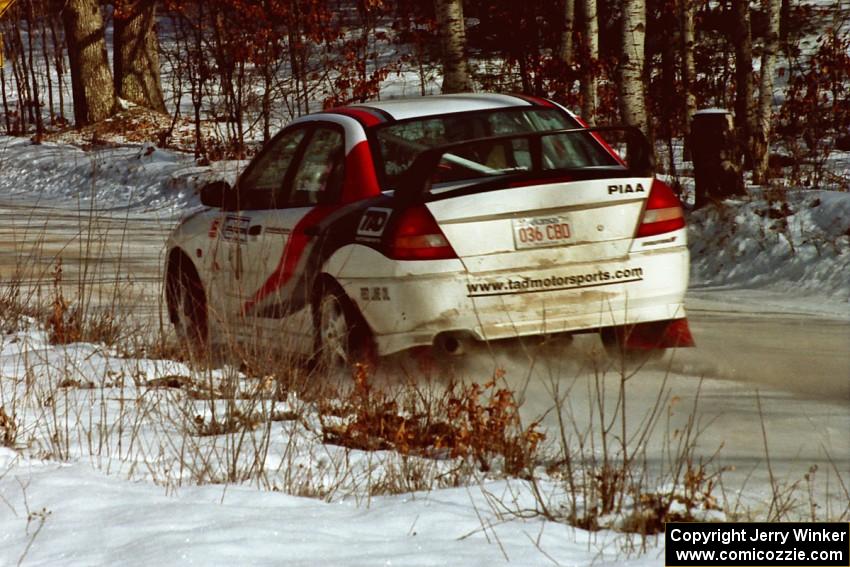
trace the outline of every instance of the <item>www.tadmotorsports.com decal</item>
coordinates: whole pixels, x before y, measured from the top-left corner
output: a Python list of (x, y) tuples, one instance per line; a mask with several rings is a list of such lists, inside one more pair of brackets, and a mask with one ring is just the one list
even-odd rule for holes
[(508, 279), (501, 281), (495, 281), (472, 283), (467, 283), (468, 297), (482, 297), (552, 291), (558, 291), (627, 283), (642, 281), (644, 270), (640, 267), (617, 270), (613, 272), (602, 270), (592, 273), (564, 276), (551, 276), (544, 278), (526, 278)]

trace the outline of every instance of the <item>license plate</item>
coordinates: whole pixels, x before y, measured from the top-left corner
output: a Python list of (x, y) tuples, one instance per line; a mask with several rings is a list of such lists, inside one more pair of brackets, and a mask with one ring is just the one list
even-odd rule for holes
[(572, 231), (568, 218), (561, 216), (513, 219), (513, 226), (515, 245), (515, 249), (521, 249), (558, 246), (569, 242), (572, 237)]

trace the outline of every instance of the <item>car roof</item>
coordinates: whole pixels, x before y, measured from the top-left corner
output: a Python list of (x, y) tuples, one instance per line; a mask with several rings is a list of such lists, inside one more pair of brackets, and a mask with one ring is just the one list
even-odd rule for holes
[(400, 120), (459, 112), (464, 112), (524, 106), (529, 106), (533, 103), (518, 96), (499, 94), (470, 94), (453, 94), (406, 98), (391, 99), (352, 105), (346, 107), (352, 109), (373, 109), (386, 114), (394, 120)]

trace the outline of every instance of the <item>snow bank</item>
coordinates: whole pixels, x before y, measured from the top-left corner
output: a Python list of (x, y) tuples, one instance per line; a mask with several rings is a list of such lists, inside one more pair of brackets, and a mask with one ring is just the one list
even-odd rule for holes
[(87, 151), (71, 145), (52, 143), (34, 144), (26, 139), (0, 136), (0, 193), (6, 199), (21, 199), (34, 204), (62, 205), (63, 203), (86, 209), (108, 209), (125, 208), (167, 211), (178, 211), (198, 204), (197, 190), (210, 180), (221, 179), (234, 180), (239, 167), (239, 162), (219, 162), (209, 166), (198, 166), (191, 155), (159, 150), (151, 145), (133, 145), (95, 149)]
[(620, 561), (611, 533), (594, 534), (535, 518), (499, 517), (488, 502), (488, 495), (504, 496), (512, 487), (501, 481), (469, 489), (461, 488), (374, 499), (368, 505), (345, 502), (330, 504), (315, 500), (236, 486), (204, 486), (181, 489), (168, 496), (163, 489), (144, 483), (129, 483), (97, 473), (84, 463), (64, 464), (27, 460), (8, 449), (0, 448), (0, 491), (5, 512), (0, 515), (0, 565), (15, 565), (22, 556), (24, 565), (262, 565), (431, 566), (553, 565), (658, 565), (661, 549), (657, 542), (645, 557)]
[(729, 200), (719, 206), (708, 207), (693, 212), (688, 216), (691, 257), (691, 287), (749, 288), (760, 288), (783, 292), (796, 296), (821, 296), (846, 303), (850, 296), (850, 194), (830, 191), (808, 190), (788, 190), (782, 199), (771, 198), (757, 189), (750, 189), (752, 196), (746, 200)]

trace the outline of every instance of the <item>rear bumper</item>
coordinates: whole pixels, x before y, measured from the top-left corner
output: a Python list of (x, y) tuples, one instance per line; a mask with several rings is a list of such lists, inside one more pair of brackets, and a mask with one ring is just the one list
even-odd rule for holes
[(684, 297), (687, 288), (689, 259), (687, 247), (681, 246), (651, 252), (635, 253), (624, 259), (546, 267), (520, 271), (499, 271), (470, 275), (458, 264), (456, 270), (412, 276), (397, 276), (392, 271), (374, 270), (376, 274), (385, 273), (385, 277), (337, 277), (357, 305), (373, 331), (379, 353), (388, 354), (416, 346), (432, 345), (439, 334), (448, 332), (466, 335), (482, 341), (526, 336), (541, 335), (685, 318)]

